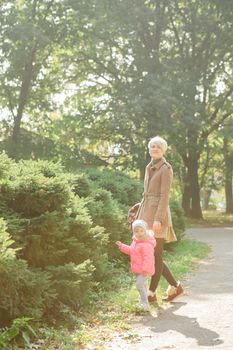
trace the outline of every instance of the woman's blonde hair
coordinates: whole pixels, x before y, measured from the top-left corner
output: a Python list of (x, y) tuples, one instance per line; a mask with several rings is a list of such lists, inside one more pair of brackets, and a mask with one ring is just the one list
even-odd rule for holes
[(150, 140), (148, 144), (148, 148), (152, 147), (150, 146), (154, 144), (155, 144), (159, 146), (164, 152), (165, 153), (168, 147), (166, 140), (165, 141), (162, 137), (158, 136), (156, 136), (151, 139)]

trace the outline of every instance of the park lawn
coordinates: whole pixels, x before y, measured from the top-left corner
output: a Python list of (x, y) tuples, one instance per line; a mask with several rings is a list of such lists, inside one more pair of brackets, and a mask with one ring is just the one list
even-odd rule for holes
[(207, 211), (203, 211), (203, 219), (198, 219), (186, 218), (186, 226), (189, 227), (195, 227), (193, 228), (202, 227), (214, 227), (233, 226), (233, 214), (227, 214), (223, 212), (220, 212), (216, 210), (209, 210)]
[[(93, 295), (93, 299), (86, 307), (82, 309), (78, 317), (73, 314), (73, 326), (69, 328), (66, 324), (58, 330), (44, 329), (44, 335), (46, 339), (44, 343), (45, 349), (50, 350), (60, 349), (65, 350), (79, 350), (83, 349), (104, 350), (104, 344), (110, 341), (114, 333), (120, 334), (124, 337), (131, 337), (135, 336), (130, 331), (131, 328), (128, 322), (136, 317), (140, 317), (137, 307), (138, 301), (138, 293), (134, 284), (134, 276), (130, 273), (126, 273), (120, 268), (118, 273), (114, 276), (111, 282), (111, 289), (108, 291), (103, 291), (97, 295)], [(196, 268), (200, 260), (207, 256), (209, 248), (206, 244), (193, 240), (183, 240), (169, 251), (165, 251), (165, 259), (178, 279), (184, 280), (187, 273)], [(162, 277), (159, 287), (157, 295), (160, 306), (162, 303), (161, 299), (167, 287), (167, 285)], [(152, 313), (156, 314), (159, 306), (156, 304), (152, 306)]]

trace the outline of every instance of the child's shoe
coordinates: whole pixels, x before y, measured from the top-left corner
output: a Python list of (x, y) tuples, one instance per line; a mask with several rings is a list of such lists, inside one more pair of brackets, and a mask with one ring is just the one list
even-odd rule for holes
[(177, 287), (171, 286), (171, 285), (167, 288), (166, 295), (162, 300), (166, 302), (170, 302), (171, 301), (178, 296), (183, 294), (184, 292), (184, 290), (179, 281), (178, 282)]
[(136, 308), (135, 313), (138, 315), (142, 315), (150, 313), (150, 307), (148, 303), (148, 305), (143, 303), (142, 303)]
[(143, 312), (150, 312), (150, 308), (149, 304), (142, 303), (141, 302), (140, 307)]

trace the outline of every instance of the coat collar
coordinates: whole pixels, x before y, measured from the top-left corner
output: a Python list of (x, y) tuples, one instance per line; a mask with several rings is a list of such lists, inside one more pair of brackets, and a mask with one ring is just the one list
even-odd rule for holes
[(149, 167), (154, 170), (158, 170), (165, 162), (166, 164), (166, 160), (163, 156), (157, 163), (153, 164), (153, 160), (151, 160), (150, 164), (149, 162)]

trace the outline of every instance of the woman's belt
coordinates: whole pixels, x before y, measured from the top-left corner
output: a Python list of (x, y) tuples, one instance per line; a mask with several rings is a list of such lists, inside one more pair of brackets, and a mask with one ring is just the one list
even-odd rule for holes
[(161, 197), (160, 195), (156, 195), (152, 193), (148, 192), (144, 192), (143, 195), (145, 197), (150, 197), (157, 201), (159, 201)]

